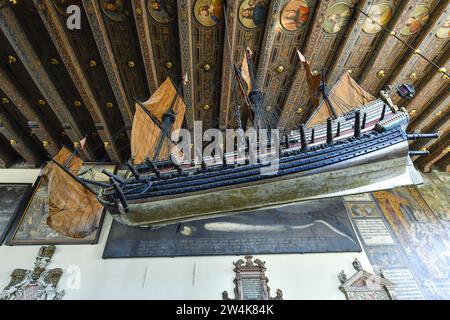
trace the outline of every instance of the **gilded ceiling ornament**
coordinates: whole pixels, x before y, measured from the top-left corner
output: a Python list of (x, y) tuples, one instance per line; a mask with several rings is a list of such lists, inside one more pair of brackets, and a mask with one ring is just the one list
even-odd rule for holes
[(43, 147), (45, 148), (49, 146), (50, 144), (48, 141), (44, 140), (42, 142)]
[(106, 16), (113, 21), (118, 22), (122, 22), (126, 21), (129, 15), (129, 13), (127, 9), (127, 7), (124, 0), (100, 0), (100, 4), (103, 11)]
[(165, 68), (171, 69), (173, 66), (172, 62), (168, 61), (169, 62), (166, 62), (165, 66), (167, 67)]
[(2, 99), (2, 103), (4, 104), (8, 104), (10, 101), (8, 98), (4, 97)]
[(436, 34), (436, 37), (442, 39), (446, 39), (450, 38), (450, 14), (449, 14), (446, 19), (446, 20), (442, 26), (443, 27), (439, 28)]
[(153, 19), (160, 23), (165, 24), (173, 22), (177, 16), (177, 4), (176, 0), (147, 0), (147, 9)]
[(76, 107), (80, 107), (81, 106), (81, 102), (77, 100), (75, 101), (74, 102), (74, 106)]
[(17, 62), (17, 58), (11, 55), (8, 55), (8, 62), (12, 64), (12, 63), (16, 63)]
[(417, 74), (414, 72), (410, 74), (409, 77), (411, 79), (416, 79), (417, 78)]
[(205, 104), (205, 106), (204, 104), (202, 108), (206, 111), (210, 109), (210, 106), (207, 104)]
[(132, 68), (136, 66), (135, 65), (134, 61), (130, 60), (129, 62), (128, 60), (128, 67)]
[(107, 102), (106, 105), (106, 107), (111, 108), (113, 107), (113, 103), (111, 102)]
[(38, 102), (39, 105), (42, 106), (46, 105), (46, 101), (42, 99), (39, 99)]
[(381, 70), (377, 72), (377, 76), (380, 78), (383, 78), (385, 75), (385, 71), (383, 70)]
[(203, 67), (203, 68), (205, 71), (209, 71), (211, 68), (212, 67), (208, 64), (205, 64)]
[(284, 66), (281, 65), (277, 67), (276, 70), (278, 73), (282, 73), (284, 70)]
[(380, 3), (372, 6), (368, 14), (371, 17), (367, 17), (364, 21), (362, 29), (365, 32), (369, 34), (375, 34), (382, 30), (381, 26), (386, 27), (393, 15), (393, 11), (391, 7), (388, 3)]
[(295, 31), (300, 29), (306, 25), (309, 19), (309, 16), (311, 11), (308, 3), (304, 0), (292, 0), (286, 4), (280, 15), (281, 24), (286, 30), (291, 31)]
[(96, 67), (97, 66), (97, 62), (94, 60), (90, 60), (89, 64), (91, 68), (92, 67)]
[(423, 5), (418, 5), (420, 6), (415, 7), (413, 11), (411, 13), (405, 25), (406, 26), (402, 28), (400, 32), (402, 35), (407, 36), (414, 34), (421, 30), (422, 28), (427, 22), (430, 16), (430, 10), (427, 6)]
[(323, 24), (323, 30), (328, 33), (336, 33), (342, 30), (346, 26), (349, 21), (351, 17), (351, 10), (347, 3), (339, 2), (334, 4), (327, 9), (325, 20)]
[(194, 6), (194, 14), (197, 21), (202, 25), (206, 27), (216, 26), (223, 18), (223, 0), (197, 0)]
[(106, 141), (102, 144), (104, 144), (104, 148), (108, 148), (110, 145), (110, 143)]
[(18, 142), (14, 139), (10, 139), (10, 144), (12, 145), (16, 145), (17, 143)]
[(257, 28), (263, 26), (266, 20), (269, 0), (244, 0), (241, 4), (239, 10), (239, 19), (242, 25), (247, 28), (252, 29)]
[(59, 62), (56, 58), (51, 58), (50, 61), (52, 65), (56, 65), (60, 63)]
[(297, 114), (299, 114), (303, 112), (303, 110), (300, 106), (296, 111)]

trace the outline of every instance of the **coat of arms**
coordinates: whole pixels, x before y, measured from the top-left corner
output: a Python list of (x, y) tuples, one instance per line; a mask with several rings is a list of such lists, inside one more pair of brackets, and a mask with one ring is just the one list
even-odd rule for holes
[(33, 270), (15, 269), (12, 274), (10, 282), (0, 295), (0, 300), (61, 300), (65, 292), (56, 290), (58, 283), (63, 273), (62, 268), (57, 268), (48, 270), (46, 269), (50, 262), (56, 248), (53, 246), (44, 246), (40, 248), (38, 255), (35, 261)]

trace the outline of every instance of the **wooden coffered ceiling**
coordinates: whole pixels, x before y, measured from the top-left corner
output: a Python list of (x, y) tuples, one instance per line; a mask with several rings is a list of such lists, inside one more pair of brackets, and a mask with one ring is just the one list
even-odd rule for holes
[[(420, 57), (420, 52), (442, 68), (450, 69), (450, 3), (446, 0), (227, 0), (224, 8), (220, 0), (0, 0), (0, 66), (0, 167), (22, 162), (34, 167), (46, 160), (46, 153), (54, 154), (62, 144), (73, 144), (88, 135), (88, 143), (82, 154), (87, 160), (121, 162), (129, 157), (129, 138), (134, 109), (134, 98), (145, 100), (169, 76), (178, 84), (186, 74), (189, 80), (183, 87), (183, 96), (188, 108), (184, 126), (191, 129), (196, 120), (203, 121), (203, 128), (232, 128), (236, 126), (235, 107), (243, 104), (234, 80), (233, 65), (240, 65), (245, 47), (251, 48), (257, 71), (257, 83), (262, 89), (266, 111), (273, 114), (282, 129), (294, 128), (311, 114), (304, 69), (299, 64), (295, 50), (300, 49), (317, 72), (324, 71), (330, 87), (343, 72), (349, 72), (366, 90), (376, 95), (383, 86), (405, 82), (414, 84), (418, 94), (409, 102), (395, 100), (408, 110), (411, 116), (410, 131), (439, 132), (441, 137), (437, 141), (414, 142), (412, 146), (415, 150), (427, 148), (431, 155), (415, 159), (419, 168), (427, 172), (434, 166), (449, 172), (450, 86), (446, 74)], [(67, 8), (75, 4), (81, 12), (81, 28), (72, 30), (67, 27)], [(373, 17), (417, 51), (411, 50), (356, 9), (351, 10), (354, 6)]]

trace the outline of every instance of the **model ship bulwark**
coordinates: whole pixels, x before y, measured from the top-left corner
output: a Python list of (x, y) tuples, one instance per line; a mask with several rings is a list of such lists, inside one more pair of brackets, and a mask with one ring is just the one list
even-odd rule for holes
[[(404, 130), (408, 122), (408, 115), (402, 111), (396, 112), (380, 99), (334, 119), (327, 125), (320, 125), (306, 131), (308, 139), (304, 138), (304, 132), (287, 147), (281, 151), (277, 170), (271, 175), (261, 174), (263, 168), (271, 164), (261, 162), (239, 165), (229, 164), (223, 165), (210, 163), (202, 168), (188, 167), (181, 171), (160, 172), (159, 179), (150, 174), (151, 183), (143, 183), (143, 177), (128, 180), (116, 185), (115, 190), (105, 190), (100, 199), (115, 219), (127, 225), (136, 226), (161, 225), (235, 213), (241, 211), (291, 203), (298, 201), (368, 192), (421, 183), (421, 177), (415, 170), (409, 157), (408, 137)], [(332, 130), (332, 141), (326, 142), (328, 134), (327, 126)], [(316, 139), (312, 136), (314, 129), (317, 133)], [(292, 137), (299, 136), (293, 131)]]

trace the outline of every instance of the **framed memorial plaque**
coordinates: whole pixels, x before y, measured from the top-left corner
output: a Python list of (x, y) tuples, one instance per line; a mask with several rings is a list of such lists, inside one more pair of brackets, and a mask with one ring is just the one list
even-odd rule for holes
[[(97, 229), (91, 234), (83, 238), (71, 238), (58, 233), (47, 225), (48, 211), (48, 186), (45, 180), (40, 177), (35, 183), (32, 190), (32, 194), (28, 202), (16, 219), (8, 237), (7, 243), (10, 245), (45, 245), (52, 244), (56, 245), (67, 244), (96, 244), (99, 238), (104, 217), (105, 211), (103, 213)], [(108, 177), (100, 173), (104, 169), (113, 173), (116, 171), (116, 166), (108, 164), (92, 164), (86, 163), (80, 168), (79, 175), (87, 179), (99, 181), (107, 181)]]
[(2, 244), (13, 222), (16, 215), (27, 198), (31, 189), (31, 184), (0, 184), (0, 245)]

